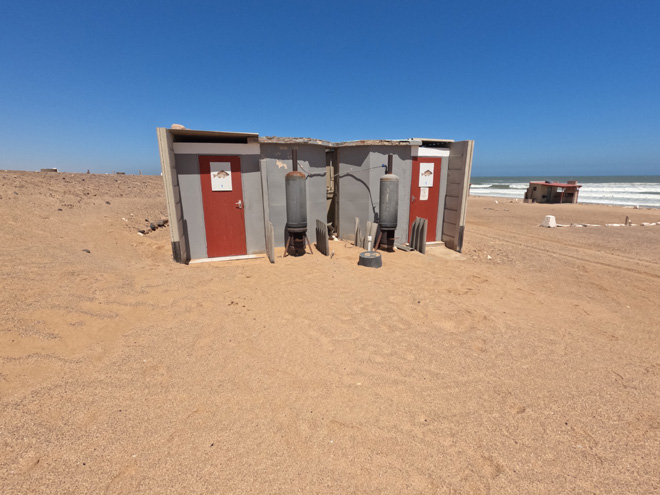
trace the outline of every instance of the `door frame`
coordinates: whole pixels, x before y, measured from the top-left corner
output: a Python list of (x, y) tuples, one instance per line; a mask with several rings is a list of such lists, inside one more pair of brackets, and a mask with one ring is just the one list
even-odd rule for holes
[(439, 215), (442, 186), (441, 178), (443, 174), (443, 170), (446, 166), (446, 158), (441, 156), (412, 156), (412, 167), (410, 193), (410, 199), (408, 215), (409, 219), (408, 230), (408, 239), (411, 239), (411, 232), (413, 223), (415, 219), (413, 216), (413, 203), (421, 200), (413, 194), (413, 189), (420, 190), (419, 183), (419, 171), (420, 163), (434, 163), (433, 182), (433, 194), (429, 195), (428, 202), (429, 206), (434, 204), (434, 209), (433, 218), (427, 218), (427, 234), (426, 242), (435, 242), (437, 239), (437, 224)]
[[(200, 181), (207, 249), (207, 258), (220, 259), (242, 257), (247, 256), (247, 231), (245, 219), (245, 208), (244, 193), (242, 185), (241, 156), (237, 155), (198, 155), (199, 168), (200, 174)], [(240, 218), (241, 218), (242, 237), (239, 235), (237, 244), (239, 252), (216, 255), (217, 254), (217, 243), (222, 241), (213, 240), (213, 236), (222, 236), (213, 229), (217, 229), (217, 224), (208, 221), (213, 209), (215, 209), (209, 194), (226, 194), (226, 192), (220, 191), (211, 191), (210, 164), (213, 162), (228, 162), (231, 164), (232, 182), (232, 191), (240, 192), (240, 201), (242, 205), (239, 209), (241, 210)], [(216, 253), (211, 252), (216, 249)]]

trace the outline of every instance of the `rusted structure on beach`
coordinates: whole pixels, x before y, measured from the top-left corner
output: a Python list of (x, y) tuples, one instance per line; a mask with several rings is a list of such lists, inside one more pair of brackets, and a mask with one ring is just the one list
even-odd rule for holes
[(524, 197), (525, 202), (546, 203), (577, 203), (580, 185), (574, 180), (563, 183), (547, 181), (530, 182)]

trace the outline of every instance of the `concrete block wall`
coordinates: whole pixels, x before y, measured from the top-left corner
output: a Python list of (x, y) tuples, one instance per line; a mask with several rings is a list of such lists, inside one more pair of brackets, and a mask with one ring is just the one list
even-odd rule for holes
[(471, 170), (474, 141), (463, 141), (451, 143), (447, 169), (447, 177), (446, 194), (442, 233), (442, 240), (448, 248), (461, 252), (462, 248), (469, 183)]

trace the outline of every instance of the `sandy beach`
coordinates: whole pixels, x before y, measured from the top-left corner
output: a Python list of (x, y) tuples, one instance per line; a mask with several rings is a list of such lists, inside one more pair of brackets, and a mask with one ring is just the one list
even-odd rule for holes
[(660, 222), (660, 210), (584, 205), (543, 205), (473, 197), (469, 199), (463, 254), (435, 246), (426, 253), (384, 253), (381, 270), (357, 267), (358, 249), (343, 241), (331, 242), (332, 259), (320, 255), (280, 258), (272, 266), (265, 258), (185, 266), (172, 262), (168, 227), (151, 228), (166, 214), (162, 177), (56, 173), (0, 172), (0, 317), (0, 492), (4, 494), (90, 494), (179, 493), (192, 494), (613, 493), (660, 493), (660, 226), (602, 227), (545, 229), (538, 226), (546, 215), (554, 215), (560, 224), (588, 224)]

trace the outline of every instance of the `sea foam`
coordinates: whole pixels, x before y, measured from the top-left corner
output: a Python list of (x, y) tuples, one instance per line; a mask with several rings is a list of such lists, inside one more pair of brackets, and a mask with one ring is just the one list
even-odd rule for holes
[[(625, 206), (634, 206), (660, 208), (660, 176), (612, 176), (610, 177), (577, 177), (578, 184), (582, 185), (579, 194), (578, 203), (607, 204)], [(558, 178), (526, 177), (472, 177), (471, 195), (479, 196), (500, 197), (515, 199), (522, 199), (530, 181), (554, 180), (563, 182), (572, 178), (568, 177)]]

